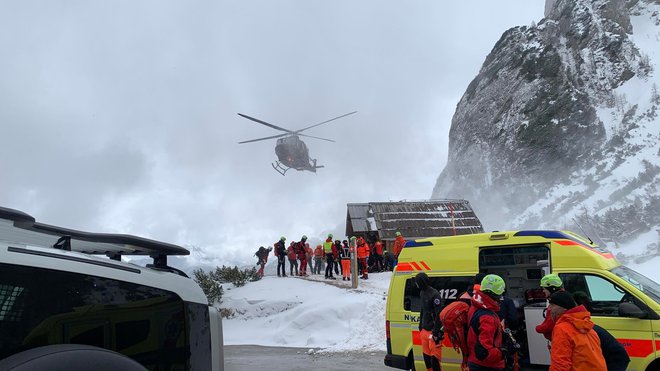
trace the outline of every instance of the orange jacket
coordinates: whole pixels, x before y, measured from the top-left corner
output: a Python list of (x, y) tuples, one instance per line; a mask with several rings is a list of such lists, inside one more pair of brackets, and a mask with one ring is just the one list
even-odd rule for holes
[(555, 324), (552, 335), (551, 362), (550, 371), (606, 371), (607, 367), (603, 356), (601, 350), (599, 337), (593, 329), (594, 324), (590, 319), (590, 314), (582, 304), (567, 311), (558, 318)]
[(314, 256), (319, 258), (323, 257), (324, 252), (323, 247), (322, 245), (317, 245), (317, 246), (314, 251)]
[(403, 236), (397, 236), (395, 240), (393, 250), (395, 257), (399, 258), (398, 257), (402, 250), (406, 242)]
[(357, 257), (360, 258), (365, 258), (369, 257), (370, 253), (369, 246), (364, 240), (362, 237), (359, 237), (357, 241)]

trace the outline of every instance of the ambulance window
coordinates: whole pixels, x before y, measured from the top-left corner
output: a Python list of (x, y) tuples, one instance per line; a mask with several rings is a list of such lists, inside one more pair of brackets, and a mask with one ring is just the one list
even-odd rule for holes
[[(431, 284), (439, 293), (442, 298), (445, 299), (445, 305), (456, 300), (466, 291), (468, 287), (472, 285), (474, 280), (474, 276), (460, 276), (458, 277), (430, 277)], [(403, 304), (404, 310), (416, 312), (420, 312), (421, 306), (419, 294), (419, 290), (414, 282), (414, 278), (410, 278), (406, 280)]]
[(622, 302), (632, 300), (632, 296), (623, 289), (611, 282), (599, 276), (584, 274), (560, 274), (566, 290), (571, 293), (576, 297), (585, 298), (583, 303), (592, 314), (594, 316), (618, 316), (618, 305)]

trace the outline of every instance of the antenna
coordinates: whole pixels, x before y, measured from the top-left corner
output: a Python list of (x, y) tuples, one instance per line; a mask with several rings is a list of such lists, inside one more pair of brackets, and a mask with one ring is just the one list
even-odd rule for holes
[(575, 224), (579, 227), (585, 237), (586, 237), (593, 246), (594, 243), (590, 237), (589, 237), (581, 226), (574, 217), (572, 219)]

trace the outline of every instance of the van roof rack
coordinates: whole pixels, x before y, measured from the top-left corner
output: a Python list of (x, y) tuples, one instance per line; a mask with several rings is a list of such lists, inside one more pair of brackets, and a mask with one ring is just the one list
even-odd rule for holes
[(48, 246), (58, 249), (96, 255), (105, 255), (111, 259), (121, 261), (121, 255), (147, 255), (153, 259), (153, 267), (161, 269), (171, 269), (167, 265), (167, 256), (182, 255), (189, 255), (190, 251), (180, 246), (131, 235), (86, 232), (54, 226), (36, 222), (35, 218), (21, 211), (8, 208), (0, 207), (0, 240), (39, 246)]

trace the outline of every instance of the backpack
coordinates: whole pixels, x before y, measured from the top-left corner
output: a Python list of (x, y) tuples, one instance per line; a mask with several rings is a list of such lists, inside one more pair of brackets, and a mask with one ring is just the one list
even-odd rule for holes
[(445, 337), (449, 339), (453, 348), (463, 356), (462, 369), (467, 369), (467, 360), (469, 352), (467, 343), (468, 315), (469, 305), (462, 301), (458, 300), (449, 304), (440, 312), (439, 317), (443, 326)]
[(279, 241), (273, 244), (274, 250), (274, 256), (278, 256), (278, 247), (277, 245)]

